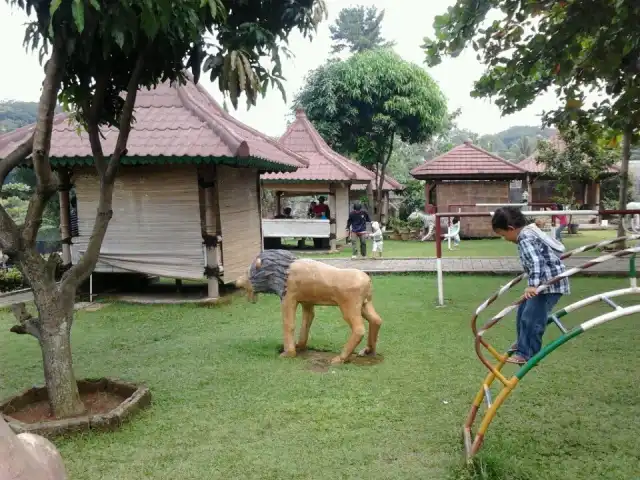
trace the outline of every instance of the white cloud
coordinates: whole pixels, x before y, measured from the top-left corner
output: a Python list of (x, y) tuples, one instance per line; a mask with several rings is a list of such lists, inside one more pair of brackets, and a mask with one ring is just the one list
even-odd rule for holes
[[(387, 39), (396, 41), (396, 51), (407, 60), (423, 65), (424, 56), (420, 47), (424, 36), (432, 35), (433, 17), (444, 12), (455, 0), (361, 0), (353, 3), (342, 0), (327, 0), (329, 19), (320, 25), (317, 35), (311, 43), (298, 33), (291, 34), (289, 42), (295, 57), (283, 65), (288, 103), (301, 87), (307, 72), (320, 65), (328, 58), (331, 44), (328, 27), (335, 19), (340, 9), (353, 4), (373, 5), (386, 11), (383, 27), (383, 34)], [(448, 98), (450, 109), (461, 108), (460, 126), (482, 134), (496, 132), (514, 125), (539, 125), (541, 111), (552, 108), (557, 104), (552, 93), (540, 97), (530, 108), (506, 117), (501, 116), (498, 108), (488, 100), (472, 99), (470, 95), (474, 80), (480, 77), (484, 67), (476, 60), (474, 51), (468, 51), (454, 59), (446, 59), (440, 66), (428, 70)], [(22, 11), (8, 7), (5, 2), (0, 2), (0, 43), (3, 47), (0, 62), (5, 67), (0, 78), (0, 99), (13, 99), (31, 101), (38, 100), (44, 73), (35, 53), (26, 53), (22, 45), (26, 16)], [(237, 111), (231, 113), (242, 121), (269, 135), (276, 136), (284, 132), (289, 107), (282, 99), (276, 88), (247, 112), (242, 101)], [(201, 83), (218, 99), (222, 98), (216, 84), (212, 84), (204, 74)]]

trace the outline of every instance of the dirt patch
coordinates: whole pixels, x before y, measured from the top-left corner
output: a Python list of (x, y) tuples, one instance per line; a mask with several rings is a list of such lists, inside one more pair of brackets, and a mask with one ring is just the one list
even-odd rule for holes
[[(338, 354), (328, 350), (308, 349), (297, 353), (297, 358), (307, 361), (309, 370), (319, 373), (327, 373), (331, 367), (330, 360)], [(359, 356), (353, 353), (345, 363), (360, 366), (372, 366), (381, 363), (384, 359), (383, 355), (378, 354), (375, 356)], [(279, 354), (283, 351), (282, 345), (278, 350)]]
[[(111, 392), (89, 392), (81, 393), (80, 396), (87, 410), (86, 414), (92, 415), (108, 413), (117, 407), (123, 402), (124, 398)], [(45, 400), (27, 405), (21, 409), (8, 415), (17, 420), (28, 424), (32, 424), (56, 419), (52, 414), (48, 401)]]

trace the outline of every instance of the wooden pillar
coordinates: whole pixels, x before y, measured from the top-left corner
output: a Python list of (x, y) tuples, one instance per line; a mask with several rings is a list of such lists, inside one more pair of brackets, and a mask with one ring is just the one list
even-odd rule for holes
[(373, 191), (373, 182), (369, 182), (367, 185), (366, 192), (369, 205), (368, 206), (369, 208), (367, 209), (370, 216), (372, 218), (374, 217), (375, 201)]
[(70, 188), (71, 188), (69, 171), (64, 170), (59, 171), (60, 184), (59, 193), (60, 215), (60, 230), (62, 246), (62, 262), (64, 268), (69, 268), (72, 262), (71, 253), (71, 244), (70, 211)]
[(601, 186), (599, 180), (598, 182), (594, 182), (593, 186), (594, 190), (594, 209), (596, 210), (600, 210), (600, 188)]
[(282, 192), (278, 191), (276, 191), (275, 194), (275, 203), (276, 209), (275, 216), (280, 215), (281, 211), (281, 202)]
[(329, 202), (330, 216), (329, 220), (330, 226), (330, 251), (334, 252), (337, 251), (336, 209), (337, 204), (336, 197), (336, 185), (332, 183), (329, 186)]
[(528, 194), (528, 203), (534, 203), (533, 194), (533, 180), (531, 177), (527, 176), (525, 182), (526, 180), (526, 186)]
[(386, 225), (388, 219), (389, 209), (389, 191), (385, 191), (384, 193), (383, 191), (383, 200), (382, 211), (380, 217), (380, 225), (381, 227), (385, 225)]
[(207, 170), (207, 174), (202, 185), (204, 190), (205, 210), (205, 238), (206, 258), (207, 260), (206, 265), (209, 272), (208, 281), (208, 298), (219, 298), (219, 281), (218, 276), (220, 272), (218, 261), (219, 238), (218, 233), (219, 226), (218, 203), (217, 181), (214, 166)]

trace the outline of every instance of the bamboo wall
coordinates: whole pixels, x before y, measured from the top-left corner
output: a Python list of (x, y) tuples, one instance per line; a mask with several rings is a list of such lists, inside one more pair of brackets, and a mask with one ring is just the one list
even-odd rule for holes
[[(119, 271), (129, 271), (172, 278), (193, 279), (203, 279), (204, 257), (202, 241), (199, 199), (196, 169), (195, 165), (163, 165), (159, 166), (121, 166), (115, 184), (113, 199), (113, 216), (103, 243), (96, 271), (110, 272)], [(93, 227), (98, 204), (99, 182), (95, 171), (93, 167), (76, 170), (74, 175), (78, 204), (78, 223), (80, 236), (74, 239), (72, 250), (73, 262), (77, 263), (87, 244)]]

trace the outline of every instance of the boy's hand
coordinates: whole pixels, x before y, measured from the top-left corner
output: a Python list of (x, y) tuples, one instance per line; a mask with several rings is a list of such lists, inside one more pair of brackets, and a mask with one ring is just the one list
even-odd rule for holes
[(537, 287), (527, 287), (524, 292), (524, 295), (526, 299), (529, 299), (537, 295)]

